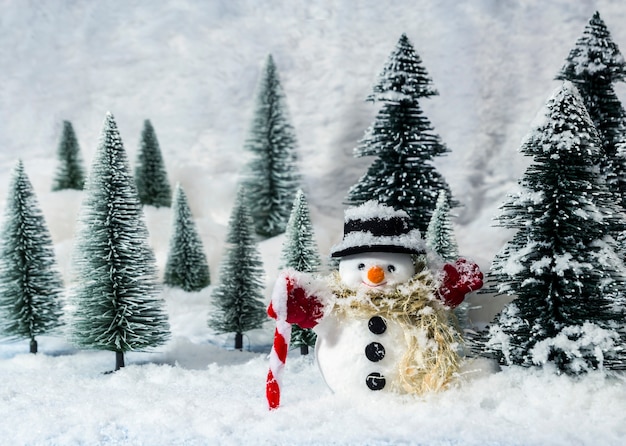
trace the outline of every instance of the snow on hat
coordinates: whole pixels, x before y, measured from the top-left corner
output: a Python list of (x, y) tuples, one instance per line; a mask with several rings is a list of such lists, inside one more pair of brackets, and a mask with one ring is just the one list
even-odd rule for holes
[(331, 249), (331, 257), (338, 257), (367, 252), (384, 252), (418, 254), (425, 252), (424, 242), (418, 229), (411, 229), (409, 223), (409, 216), (405, 211), (397, 210), (384, 204), (373, 201), (369, 201), (359, 206), (347, 209), (345, 213), (343, 240)]

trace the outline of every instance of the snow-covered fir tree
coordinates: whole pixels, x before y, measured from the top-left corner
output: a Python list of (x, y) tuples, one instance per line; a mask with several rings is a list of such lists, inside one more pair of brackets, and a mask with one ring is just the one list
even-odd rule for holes
[(37, 336), (49, 333), (61, 326), (62, 307), (61, 298), (63, 283), (57, 268), (52, 240), (32, 186), (25, 172), (23, 164), (20, 160), (13, 171), (3, 223), (0, 234), (0, 332), (5, 336), (30, 340), (30, 353), (37, 353)]
[(276, 66), (271, 55), (267, 59), (256, 93), (256, 100), (253, 117), (245, 147), (253, 156), (246, 167), (243, 184), (247, 192), (247, 205), (253, 220), (256, 233), (264, 237), (272, 237), (284, 232), (290, 213), (292, 203), (296, 193), (300, 186), (300, 175), (298, 171), (296, 148), (297, 143), (294, 129), (290, 122), (284, 90), (281, 85)]
[(243, 346), (243, 333), (255, 329), (260, 328), (267, 319), (263, 297), (263, 281), (264, 273), (260, 254), (256, 245), (252, 220), (247, 207), (244, 189), (240, 188), (237, 194), (236, 199), (229, 222), (229, 227), (226, 241), (228, 245), (220, 269), (219, 282), (212, 295), (214, 306), (208, 320), (208, 325), (218, 333), (235, 333), (235, 349), (241, 350)]
[[(419, 100), (438, 94), (416, 51), (404, 33), (399, 40), (368, 100), (382, 103), (382, 107), (375, 120), (355, 150), (355, 157), (372, 156), (376, 157), (366, 173), (348, 192), (347, 203), (355, 205), (374, 200), (405, 211), (409, 214), (415, 227), (425, 233), (436, 203), (440, 190), (445, 190), (450, 199), (451, 193), (448, 184), (432, 164), (432, 160), (449, 152), (422, 111)], [(455, 206), (457, 202), (451, 201), (451, 205)]]
[(188, 292), (199, 291), (210, 284), (210, 274), (208, 264), (201, 239), (188, 204), (187, 196), (179, 183), (176, 187), (173, 210), (174, 214), (168, 255), (164, 275), (164, 283), (169, 286), (180, 288)]
[(57, 149), (58, 165), (53, 181), (52, 190), (55, 191), (69, 189), (82, 190), (84, 186), (85, 177), (82, 159), (79, 146), (72, 124), (68, 121), (64, 121), (62, 135)]
[[(456, 238), (450, 217), (450, 208), (448, 196), (445, 190), (442, 189), (439, 194), (435, 209), (433, 213), (426, 232), (425, 239), (427, 247), (439, 257), (443, 262), (453, 262), (458, 259), (459, 255)], [(453, 310), (461, 328), (470, 328), (469, 314), (470, 304), (467, 302), (463, 302)]]
[(584, 28), (582, 36), (577, 41), (574, 48), (570, 52), (557, 78), (570, 80), (576, 85), (585, 100), (585, 94), (590, 92), (586, 87), (592, 88), (600, 85), (591, 84), (604, 83), (612, 83), (626, 80), (626, 66), (625, 61), (616, 43), (612, 39), (609, 31), (597, 10)]
[(148, 243), (148, 235), (142, 208), (130, 170), (128, 161), (114, 117), (107, 112), (99, 144), (85, 188), (85, 195), (80, 212), (76, 245), (73, 260), (74, 264), (75, 282), (72, 292), (72, 302), (75, 309), (72, 316), (71, 337), (81, 347), (116, 352), (116, 370), (124, 366), (124, 353), (130, 351), (142, 351), (163, 344), (169, 337), (169, 323), (159, 291), (155, 257)]
[[(621, 202), (622, 208), (626, 209), (626, 131), (624, 132), (624, 138), (615, 145), (616, 152), (612, 159), (607, 180), (612, 191)], [(626, 240), (622, 240), (622, 244), (626, 250)]]
[(612, 40), (609, 29), (596, 11), (568, 56), (564, 65), (556, 78), (573, 82), (579, 90), (588, 111), (600, 135), (605, 155), (601, 161), (601, 166), (611, 188), (620, 200), (626, 202), (626, 159), (617, 147), (626, 143), (626, 113), (614, 89), (614, 82), (623, 82), (626, 78), (626, 63), (616, 43)]
[[(315, 241), (307, 200), (302, 190), (298, 190), (293, 204), (292, 209), (285, 233), (285, 238), (282, 249), (281, 262), (281, 268), (292, 268), (301, 272), (314, 273), (319, 271), (322, 263)], [(315, 345), (316, 336), (312, 329), (304, 329), (294, 324), (292, 328), (290, 344), (295, 348), (300, 348), (301, 354), (308, 354), (309, 348)]]
[(623, 218), (609, 191), (598, 164), (602, 155), (600, 138), (573, 83), (565, 82), (554, 93), (538, 116), (533, 129), (521, 147), (521, 152), (534, 158), (520, 182), (521, 190), (505, 203), (499, 220), (502, 226), (518, 230), (513, 238), (495, 258), (492, 268), (498, 291), (515, 297), (496, 318), (489, 331), (487, 349), (504, 364), (515, 364), (525, 366), (555, 364), (559, 371), (574, 374), (622, 363), (620, 350), (625, 341), (622, 330), (624, 313), (623, 309), (624, 265), (616, 253), (616, 244), (609, 229)]
[(308, 204), (305, 194), (302, 190), (298, 190), (295, 197), (285, 233), (285, 239), (282, 247), (281, 262), (281, 268), (292, 268), (302, 272), (318, 272), (321, 266), (321, 259), (315, 242)]
[(141, 140), (135, 168), (135, 180), (140, 200), (142, 204), (158, 207), (170, 207), (171, 203), (172, 193), (160, 147), (154, 128), (149, 120), (145, 120), (141, 136)]
[(458, 246), (450, 218), (450, 207), (447, 194), (445, 190), (441, 190), (432, 216), (427, 228), (425, 239), (427, 246), (443, 260), (449, 262), (455, 261), (458, 257)]

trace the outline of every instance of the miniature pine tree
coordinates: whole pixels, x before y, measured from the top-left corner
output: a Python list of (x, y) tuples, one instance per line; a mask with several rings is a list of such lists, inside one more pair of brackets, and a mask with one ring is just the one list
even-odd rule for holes
[(48, 333), (61, 326), (62, 306), (60, 300), (63, 284), (57, 269), (52, 241), (32, 186), (24, 170), (23, 164), (20, 160), (13, 172), (3, 226), (0, 233), (2, 238), (0, 244), (0, 312), (2, 316), (0, 327), (2, 333), (12, 337), (30, 339), (30, 353), (37, 353), (36, 336)]
[[(606, 25), (600, 16), (599, 12), (596, 11), (583, 31), (583, 35), (579, 38), (574, 47), (570, 52), (558, 78), (562, 80), (571, 80), (580, 91), (582, 86), (594, 87), (589, 83), (610, 83), (626, 80), (626, 63), (618, 47), (612, 39)], [(581, 96), (585, 97), (581, 90)]]
[[(626, 133), (625, 131), (623, 139), (616, 144), (616, 152), (611, 163), (612, 171), (614, 174), (614, 178), (608, 180), (613, 191), (617, 191), (622, 207), (626, 208)], [(626, 246), (626, 244), (622, 245)]]
[(256, 233), (264, 237), (272, 237), (284, 232), (289, 216), (292, 202), (299, 187), (300, 177), (297, 167), (296, 144), (295, 133), (289, 119), (285, 95), (271, 54), (267, 60), (257, 91), (255, 109), (248, 137), (244, 148), (253, 154), (246, 168), (243, 184), (247, 192), (247, 204), (254, 223)]
[[(453, 262), (458, 259), (459, 255), (456, 239), (450, 218), (450, 208), (447, 195), (445, 190), (441, 190), (432, 216), (426, 232), (425, 241), (428, 248), (438, 255), (444, 262)], [(463, 302), (453, 310), (457, 318), (461, 328), (469, 328), (470, 324), (469, 317), (469, 303)]]
[(199, 235), (189, 207), (186, 195), (182, 187), (178, 184), (175, 191), (173, 224), (168, 257), (165, 268), (164, 279), (165, 284), (172, 287), (178, 287), (188, 292), (199, 291), (210, 284), (210, 275), (208, 263), (205, 255), (201, 239)]
[[(432, 125), (424, 115), (419, 103), (419, 99), (437, 94), (419, 56), (415, 51), (407, 36), (403, 34), (383, 71), (368, 100), (383, 103), (374, 123), (367, 131), (364, 137), (355, 150), (356, 157), (373, 156), (377, 157), (362, 178), (349, 189), (347, 203), (356, 206), (372, 199), (409, 213), (414, 226), (424, 233), (435, 208), (439, 191), (443, 189), (451, 197), (450, 187), (431, 162), (434, 158), (445, 154), (449, 151), (434, 132)], [(451, 205), (455, 206), (456, 202), (452, 201)]]
[(59, 163), (53, 182), (52, 189), (54, 191), (69, 189), (82, 190), (84, 185), (84, 171), (79, 146), (72, 124), (68, 121), (63, 121), (63, 130), (60, 142), (57, 151)]
[(124, 366), (124, 353), (130, 351), (142, 351), (162, 344), (169, 338), (169, 325), (162, 300), (159, 295), (155, 257), (148, 243), (148, 234), (141, 206), (120, 135), (113, 116), (107, 112), (100, 141), (86, 186), (85, 197), (81, 208), (74, 260), (76, 283), (72, 295), (75, 309), (72, 320), (72, 338), (81, 347), (116, 352), (116, 370)]
[(321, 261), (316, 245), (313, 234), (313, 228), (310, 219), (310, 215), (306, 198), (302, 190), (298, 190), (294, 200), (288, 224), (285, 233), (285, 239), (282, 249), (282, 264), (281, 268), (293, 268), (301, 272), (307, 272), (311, 273), (320, 271)]
[(613, 83), (626, 80), (626, 63), (617, 45), (613, 42), (608, 28), (596, 11), (568, 56), (565, 63), (556, 79), (571, 81), (577, 86), (585, 105), (600, 135), (605, 156), (601, 159), (601, 167), (608, 180), (610, 187), (620, 200), (626, 199), (626, 171), (623, 161), (617, 159), (618, 145), (626, 141), (626, 113), (614, 90)]
[(598, 134), (576, 89), (571, 83), (565, 82), (549, 100), (536, 121), (537, 125), (520, 150), (534, 160), (520, 182), (521, 192), (513, 196), (504, 204), (500, 222), (505, 228), (517, 229), (516, 233), (494, 260), (492, 270), (499, 292), (516, 297), (496, 318), (489, 331), (487, 347), (501, 363), (526, 366), (553, 364), (562, 372), (576, 374), (608, 365), (619, 353), (615, 347), (624, 342), (623, 337), (614, 327), (621, 326), (623, 318), (621, 290), (624, 286), (624, 265), (616, 254), (616, 245), (609, 229), (621, 215), (598, 168), (602, 150)]
[(243, 333), (253, 329), (260, 328), (267, 318), (263, 301), (263, 271), (261, 259), (255, 241), (252, 220), (246, 206), (244, 189), (240, 188), (238, 192), (233, 210), (229, 222), (229, 228), (226, 241), (229, 245), (226, 250), (224, 259), (220, 269), (220, 283), (215, 289), (212, 296), (214, 300), (214, 312), (209, 316), (208, 325), (218, 333), (235, 333), (235, 349), (242, 350), (243, 346)]
[(135, 180), (140, 200), (142, 204), (158, 207), (170, 207), (171, 203), (171, 189), (164, 164), (160, 147), (153, 127), (150, 120), (145, 120), (141, 136), (141, 142), (135, 169)]
[[(293, 205), (285, 233), (285, 240), (282, 247), (281, 268), (292, 268), (301, 272), (314, 273), (319, 271), (321, 264), (321, 259), (316, 247), (306, 198), (302, 190), (298, 190)], [(305, 329), (293, 324), (290, 343), (292, 347), (299, 347), (302, 355), (308, 354), (309, 347), (315, 345), (317, 335), (310, 329)]]
[(427, 246), (441, 257), (443, 261), (452, 262), (458, 258), (458, 248), (451, 221), (450, 220), (450, 208), (447, 195), (445, 191), (441, 190), (433, 213), (427, 229), (425, 239)]

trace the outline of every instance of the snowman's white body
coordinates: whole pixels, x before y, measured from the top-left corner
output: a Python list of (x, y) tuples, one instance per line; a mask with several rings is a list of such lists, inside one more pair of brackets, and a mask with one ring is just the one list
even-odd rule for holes
[[(325, 382), (335, 393), (371, 394), (373, 390), (380, 390), (386, 392), (398, 387), (398, 365), (400, 360), (407, 348), (403, 330), (398, 323), (387, 323), (385, 332), (381, 334), (372, 333), (368, 327), (369, 319), (358, 319), (341, 316), (329, 315), (315, 328), (318, 338), (315, 349), (317, 361)], [(366, 348), (375, 343), (384, 347), (384, 357), (374, 362), (367, 358)]]
[[(318, 336), (316, 346), (316, 358), (322, 374), (327, 384), (335, 393), (361, 395), (372, 394), (373, 391), (398, 391), (401, 387), (399, 383), (399, 363), (407, 349), (404, 330), (399, 324), (376, 315), (368, 317), (353, 316), (342, 312), (333, 311), (333, 301), (329, 312), (314, 329)], [(415, 269), (410, 255), (389, 253), (363, 253), (342, 258), (339, 271), (342, 284), (351, 287), (359, 287), (385, 289), (407, 281), (414, 275)], [(367, 277), (367, 273), (374, 265), (382, 267), (385, 271), (384, 281), (374, 285)]]

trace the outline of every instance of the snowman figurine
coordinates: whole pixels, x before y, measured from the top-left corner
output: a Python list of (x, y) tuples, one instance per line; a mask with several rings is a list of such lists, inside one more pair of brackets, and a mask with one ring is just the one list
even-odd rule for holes
[(271, 353), (266, 392), (270, 408), (278, 407), (280, 399), (280, 380), (286, 359), (292, 323), (304, 328), (313, 328), (317, 335), (316, 360), (325, 381), (333, 392), (356, 396), (390, 392), (402, 394), (420, 394), (445, 388), (459, 370), (462, 339), (451, 310), (462, 302), (466, 294), (482, 287), (482, 275), (477, 265), (462, 259), (433, 270), (427, 266), (425, 244), (417, 229), (410, 229), (408, 213), (371, 201), (346, 211), (343, 240), (332, 248), (331, 256), (339, 259), (339, 270), (322, 278), (288, 269), (280, 272), (267, 313), (277, 321), (274, 345)]

